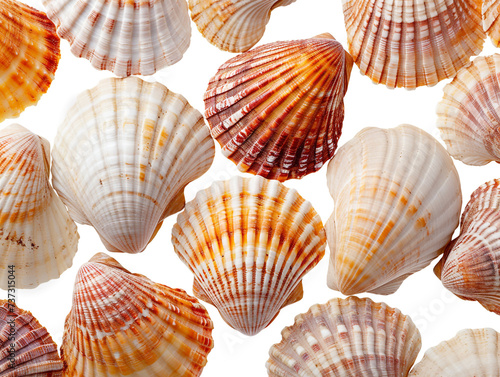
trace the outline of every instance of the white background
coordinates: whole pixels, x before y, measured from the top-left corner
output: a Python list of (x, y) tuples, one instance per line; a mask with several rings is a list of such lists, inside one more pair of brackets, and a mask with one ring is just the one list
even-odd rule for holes
[[(299, 302), (285, 308), (270, 326), (253, 337), (244, 336), (227, 325), (213, 306), (205, 304), (215, 325), (213, 333), (215, 344), (202, 375), (206, 377), (245, 376), (266, 376), (265, 364), (270, 346), (280, 341), (283, 327), (292, 325), (295, 315), (307, 311), (310, 306), (343, 295), (326, 287), (326, 276), (329, 253), (328, 247), (325, 257), (304, 279), (304, 298)], [(432, 272), (432, 265), (408, 278), (394, 295), (387, 296), (360, 294), (394, 307), (411, 316), (421, 332), (423, 343), (419, 361), (426, 349), (454, 336), (460, 329), (469, 328), (491, 327), (500, 332), (500, 319), (477, 303), (460, 300), (446, 290)], [(354, 66), (345, 100), (345, 117), (343, 131), (339, 146), (344, 144), (364, 127), (373, 126), (387, 128), (407, 123), (420, 127), (439, 139), (435, 109), (442, 96), (442, 89), (449, 79), (432, 88), (420, 88), (412, 92), (402, 89), (390, 90), (381, 85), (375, 85)], [(111, 72), (94, 70), (87, 60), (76, 58), (70, 53), (68, 42), (61, 40), (62, 57), (52, 85), (36, 106), (27, 108), (18, 119), (4, 121), (2, 126), (18, 123), (53, 142), (56, 131), (79, 93), (96, 85), (100, 79), (113, 76)], [(42, 325), (46, 326), (57, 344), (61, 344), (65, 318), (71, 307), (73, 283), (79, 266), (87, 261), (97, 252), (107, 252), (93, 227), (79, 225), (80, 243), (72, 267), (58, 279), (43, 284), (34, 290), (18, 290), (17, 302), (20, 307), (31, 311)], [(291, 5), (274, 10), (265, 34), (259, 44), (281, 40), (302, 39), (329, 32), (346, 47), (347, 43), (340, 0), (299, 0)], [(217, 49), (206, 41), (193, 24), (191, 44), (183, 59), (174, 66), (166, 68), (145, 79), (159, 81), (170, 89), (185, 96), (194, 107), (203, 112), (204, 106), (202, 98), (209, 80), (216, 72), (219, 66), (234, 55)], [(192, 274), (175, 254), (170, 239), (170, 230), (176, 219), (175, 215), (166, 219), (159, 233), (142, 254), (136, 255), (112, 253), (113, 257), (133, 272), (144, 274), (154, 281), (192, 293)], [(287, 181), (284, 185), (296, 188), (303, 197), (311, 201), (325, 223), (334, 206), (326, 185), (326, 164), (323, 169), (300, 180)], [(499, 167), (495, 164), (473, 168), (455, 160), (462, 181), (463, 207), (472, 193), (479, 185), (493, 178), (500, 178)], [(186, 201), (192, 200), (197, 191), (209, 186), (213, 180), (227, 179), (238, 173), (233, 164), (222, 156), (218, 143), (215, 161), (209, 172), (186, 188)], [(491, 54), (496, 51), (488, 39), (482, 54)], [(27, 3), (43, 11), (40, 0), (32, 0)]]

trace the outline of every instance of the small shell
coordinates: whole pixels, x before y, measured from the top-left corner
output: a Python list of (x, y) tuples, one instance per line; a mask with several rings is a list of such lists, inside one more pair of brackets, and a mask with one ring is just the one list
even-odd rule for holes
[(254, 335), (270, 324), (282, 308), (302, 298), (302, 277), (317, 264), (324, 254), (326, 239), (321, 220), (309, 202), (305, 201), (295, 190), (287, 188), (277, 181), (269, 181), (260, 177), (247, 178), (235, 177), (230, 180), (216, 182), (207, 189), (200, 191), (192, 202), (187, 203), (184, 211), (179, 214), (172, 231), (172, 240), (176, 253), (195, 275), (193, 290), (197, 297), (216, 306), (224, 320), (235, 329), (247, 335)]
[(426, 351), (422, 360), (416, 364), (410, 373), (409, 377), (498, 377), (500, 374), (500, 349), (499, 344), (500, 338), (500, 334), (493, 330), (486, 328), (487, 329), (463, 330), (459, 331), (455, 337), (447, 341), (442, 342), (438, 345)]
[(463, 214), (460, 234), (448, 247), (441, 261), (435, 268), (436, 273), (442, 281), (444, 286), (458, 296), (467, 300), (476, 300), (489, 310), (500, 315), (500, 272), (497, 268), (500, 264), (500, 240), (498, 234), (500, 227), (500, 180), (493, 180), (482, 185), (474, 192)]
[(388, 88), (403, 87), (410, 89), (425, 85), (432, 86), (444, 79), (454, 77), (457, 71), (469, 62), (470, 57), (480, 53), (486, 36), (483, 30), (481, 20), (481, 0), (413, 0), (403, 1), (365, 0), (342, 0), (347, 34), (349, 51), (363, 74), (371, 78), (374, 83), (385, 84)]
[(441, 253), (450, 240), (459, 220), (461, 205), (461, 192), (459, 176), (448, 153), (432, 136), (413, 126), (403, 125), (392, 129), (365, 128), (341, 148), (328, 166), (327, 183), (335, 203), (335, 209), (326, 226), (328, 241), (331, 251), (328, 275), (328, 286), (347, 295), (364, 292), (391, 294), (397, 290), (406, 277), (424, 268)]
[(490, 38), (492, 42), (496, 47), (500, 47), (500, 21), (499, 17), (500, 15), (500, 0), (484, 0), (482, 7), (483, 27), (487, 34)]
[(81, 94), (58, 131), (54, 147), (53, 184), (76, 222), (94, 226), (108, 250), (135, 253), (142, 252), (159, 229), (164, 218), (181, 210), (184, 206), (184, 187), (209, 169), (214, 157), (215, 146), (201, 115), (196, 109), (192, 108), (184, 97), (170, 91), (160, 83), (149, 83), (134, 77), (124, 79), (104, 79), (96, 87)]
[(61, 352), (64, 363), (64, 377), (117, 376), (154, 377), (192, 377), (200, 375), (213, 345), (212, 333), (213, 325), (205, 308), (194, 298), (186, 294), (183, 290), (175, 289), (153, 282), (144, 276), (131, 273), (120, 265), (117, 261), (103, 253), (98, 253), (78, 271), (75, 283), (72, 308), (66, 319)]
[(48, 89), (52, 81), (60, 59), (59, 40), (54, 25), (45, 14), (18, 1), (10, 0), (2, 0), (0, 4), (0, 32), (2, 36), (0, 51), (0, 122), (7, 118), (16, 118), (27, 107), (36, 104), (40, 98)]
[(269, 21), (272, 9), (282, 6), (287, 6), (296, 0), (189, 0), (189, 7), (191, 11), (191, 17), (196, 24), (199, 30), (208, 41), (220, 49), (231, 52), (240, 52), (247, 51), (259, 41), (264, 34), (266, 26)]
[[(57, 346), (51, 337), (46, 328), (40, 325), (36, 318), (28, 311), (18, 308), (12, 301), (0, 300), (0, 353), (3, 357), (0, 361), (0, 376), (5, 377), (18, 377), (22, 376), (43, 377), (62, 377), (63, 363), (58, 353)], [(14, 353), (11, 357), (11, 344), (15, 344), (14, 348)], [(14, 355), (15, 359), (11, 358)]]
[(384, 303), (376, 303), (367, 298), (348, 297), (347, 299), (336, 298), (323, 305), (313, 305), (307, 313), (296, 316), (294, 326), (286, 327), (282, 332), (282, 341), (272, 346), (269, 352), (270, 358), (266, 364), (269, 376), (276, 377), (334, 376), (351, 377), (406, 377), (417, 356), (421, 346), (421, 335), (409, 316), (404, 315), (397, 309), (390, 308)]
[(8, 265), (15, 265), (15, 288), (33, 288), (44, 282), (58, 277), (72, 265), (72, 260), (77, 250), (78, 238), (77, 227), (71, 219), (65, 206), (50, 185), (49, 177), (50, 171), (50, 147), (49, 142), (19, 125), (13, 125), (0, 130), (0, 288), (7, 289), (8, 281)]
[(439, 104), (437, 108), (438, 119), (437, 124), (449, 152), (453, 157), (469, 165), (483, 165), (493, 161), (500, 162), (500, 54), (486, 57), (482, 56), (475, 58), (473, 62), (460, 70), (451, 83), (445, 86), (443, 99)]
[(75, 56), (87, 58), (95, 69), (108, 70), (121, 77), (132, 75), (151, 75), (160, 69), (178, 62), (189, 46), (191, 30), (187, 4), (185, 0), (158, 0), (152, 1), (130, 0), (126, 1), (118, 0), (42, 0), (50, 19), (56, 24), (58, 34), (70, 43), (72, 52)]
[(221, 144), (224, 155), (236, 163), (241, 171), (283, 181), (292, 178), (300, 178), (321, 168), (334, 154), (341, 132), (344, 115), (343, 97), (346, 93), (353, 61), (339, 43), (328, 33), (310, 39), (267, 44), (235, 57), (221, 66), (218, 72), (210, 81), (205, 97), (206, 117), (211, 129), (211, 134)]

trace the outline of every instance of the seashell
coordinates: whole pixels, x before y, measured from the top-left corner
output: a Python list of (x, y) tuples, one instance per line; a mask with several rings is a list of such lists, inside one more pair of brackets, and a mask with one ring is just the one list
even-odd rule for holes
[(224, 320), (233, 328), (247, 335), (254, 335), (269, 325), (279, 313), (280, 309), (301, 299), (303, 291), (301, 281), (302, 277), (317, 264), (324, 254), (326, 239), (321, 219), (309, 202), (305, 201), (295, 190), (287, 188), (277, 181), (271, 181), (258, 177), (248, 178), (234, 177), (230, 180), (216, 182), (209, 188), (198, 192), (194, 200), (186, 204), (185, 210), (179, 214), (172, 231), (172, 240), (176, 253), (195, 275), (193, 289), (195, 296), (217, 307)]
[(421, 337), (417, 328), (409, 317), (383, 303), (376, 303), (367, 298), (349, 297), (345, 299), (335, 298), (322, 305), (313, 305), (307, 313), (297, 315), (292, 326), (283, 329), (281, 342), (272, 346), (269, 352), (270, 358), (266, 364), (269, 376), (273, 377), (314, 376), (373, 377), (377, 376), (394, 377), (406, 377), (417, 356), (421, 346)]
[(487, 34), (490, 38), (492, 42), (496, 47), (500, 47), (500, 21), (499, 17), (500, 13), (500, 0), (484, 0), (482, 5), (482, 9), (483, 27)]
[(500, 80), (500, 55), (496, 54), (491, 56), (475, 58), (472, 63), (461, 69), (451, 83), (445, 86), (443, 99), (439, 104), (437, 108), (438, 119), (437, 124), (449, 152), (453, 157), (469, 165), (483, 165), (493, 161), (500, 162), (500, 113), (498, 104), (500, 100), (499, 92)]
[(72, 309), (66, 318), (61, 353), (64, 364), (64, 377), (115, 376), (156, 377), (199, 376), (206, 363), (208, 354), (213, 347), (212, 331), (213, 325), (205, 308), (195, 299), (180, 289), (174, 289), (154, 282), (144, 276), (131, 273), (120, 265), (116, 260), (102, 253), (98, 253), (79, 269), (75, 282)]
[(500, 180), (495, 179), (480, 186), (473, 194), (463, 213), (460, 235), (448, 246), (441, 261), (435, 267), (436, 274), (442, 281), (444, 286), (459, 297), (468, 300), (476, 300), (487, 309), (500, 315), (500, 273), (498, 269), (500, 262), (500, 240), (497, 233), (500, 228)]
[[(43, 377), (62, 377), (63, 362), (59, 356), (56, 343), (52, 339), (46, 328), (42, 326), (32, 314), (28, 311), (18, 308), (12, 300), (0, 300), (0, 352), (2, 356), (0, 363), (0, 376), (5, 377), (30, 376)], [(15, 345), (13, 349), (15, 353), (11, 354), (11, 344)]]
[(95, 69), (112, 71), (116, 76), (145, 75), (152, 75), (158, 70), (178, 62), (189, 47), (191, 34), (191, 28), (186, 0), (169, 0), (147, 1), (133, 0), (127, 1), (105, 0), (42, 0), (49, 18), (56, 24), (58, 34), (70, 43), (72, 52), (75, 56), (87, 58)]
[(481, 13), (481, 0), (436, 0), (387, 2), (383, 0), (342, 0), (346, 27), (349, 51), (363, 75), (367, 76), (375, 83), (385, 84), (389, 88), (402, 87), (413, 89), (420, 86), (432, 86), (444, 79), (454, 77), (458, 70), (469, 62), (470, 57), (480, 53), (486, 36), (482, 28)]
[(134, 77), (124, 79), (104, 79), (96, 87), (81, 94), (58, 131), (54, 147), (53, 184), (68, 208), (73, 219), (79, 223), (93, 225), (108, 250), (135, 253), (143, 251), (159, 229), (164, 218), (181, 210), (184, 206), (184, 189), (186, 185), (206, 172), (213, 161), (215, 147), (201, 114), (189, 104), (183, 96), (172, 92), (159, 83), (149, 83)]
[(426, 377), (430, 376), (439, 377), (497, 377), (500, 372), (500, 360), (499, 333), (490, 328), (472, 330), (468, 329), (459, 331), (455, 337), (427, 350), (424, 355), (423, 359), (412, 369), (409, 376), (414, 377)]
[(261, 39), (265, 31), (266, 26), (270, 19), (271, 11), (278, 7), (290, 5), (296, 0), (232, 0), (228, 1), (220, 0), (188, 0), (192, 18), (201, 34), (211, 43), (220, 49), (231, 52), (241, 52), (249, 50), (252, 47)]
[(267, 44), (235, 57), (221, 66), (218, 72), (210, 81), (205, 97), (206, 117), (211, 129), (211, 134), (221, 144), (223, 154), (237, 164), (239, 170), (282, 181), (292, 178), (300, 178), (321, 168), (334, 154), (341, 132), (344, 113), (343, 97), (346, 93), (353, 61), (339, 43), (328, 33), (310, 39)]
[(70, 217), (66, 208), (51, 186), (49, 181), (50, 167), (50, 146), (47, 140), (36, 135), (19, 125), (11, 125), (0, 130), (0, 288), (8, 289), (8, 266), (14, 265), (16, 288), (33, 288), (44, 282), (58, 277), (72, 265), (72, 260), (77, 250), (78, 238), (77, 227)]
[(48, 89), (54, 77), (60, 57), (60, 41), (56, 33), (55, 27), (45, 14), (18, 1), (12, 0), (3, 0), (0, 4), (0, 32), (2, 36), (2, 45), (0, 49), (0, 69), (1, 73), (0, 88), (0, 122), (8, 118), (18, 117), (25, 108), (36, 104), (40, 98)]
[(328, 166), (327, 183), (335, 204), (335, 209), (326, 226), (327, 236), (331, 251), (328, 275), (328, 286), (347, 295), (364, 292), (383, 294), (393, 294), (408, 276), (424, 268), (441, 253), (451, 239), (453, 233), (458, 224), (461, 207), (461, 192), (459, 176), (448, 153), (433, 137), (422, 130), (410, 125), (403, 125), (392, 129), (365, 128), (339, 150)]

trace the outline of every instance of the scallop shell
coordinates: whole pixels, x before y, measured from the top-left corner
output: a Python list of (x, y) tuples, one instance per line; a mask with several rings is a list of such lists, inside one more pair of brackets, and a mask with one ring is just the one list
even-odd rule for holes
[(484, 0), (482, 7), (483, 27), (487, 34), (490, 38), (492, 42), (496, 47), (500, 47), (500, 18), (499, 20), (500, 12), (500, 0)]
[(54, 77), (60, 57), (60, 41), (56, 33), (55, 27), (45, 14), (18, 1), (8, 0), (3, 0), (0, 4), (0, 32), (2, 36), (2, 42), (0, 46), (0, 122), (7, 118), (16, 118), (27, 107), (36, 104), (40, 98), (48, 89)]
[(211, 43), (220, 49), (231, 52), (241, 52), (249, 50), (252, 47), (261, 39), (265, 31), (266, 26), (270, 19), (271, 11), (278, 7), (290, 5), (294, 0), (189, 0), (189, 6), (191, 13), (191, 18), (196, 24), (201, 34)]
[(383, 303), (376, 303), (367, 298), (349, 297), (345, 299), (335, 298), (322, 305), (313, 305), (307, 313), (296, 316), (294, 325), (285, 328), (282, 332), (282, 341), (272, 346), (269, 352), (270, 358), (266, 364), (269, 376), (274, 377), (314, 376), (373, 377), (379, 376), (392, 377), (406, 377), (417, 356), (421, 346), (421, 337), (417, 328), (409, 317)]
[(328, 166), (327, 183), (335, 203), (335, 209), (326, 226), (327, 236), (331, 251), (328, 275), (328, 286), (347, 295), (365, 292), (381, 294), (391, 294), (397, 290), (406, 277), (424, 268), (444, 250), (458, 224), (461, 207), (461, 191), (459, 177), (452, 160), (444, 148), (430, 135), (414, 126), (404, 125), (391, 129), (365, 128), (341, 148)]
[(435, 269), (438, 276), (442, 281), (444, 286), (458, 296), (467, 300), (476, 300), (489, 310), (500, 315), (500, 273), (498, 269), (500, 262), (500, 240), (498, 235), (500, 227), (500, 180), (495, 179), (480, 186), (472, 195), (463, 214), (460, 234), (448, 247), (442, 259)]
[(493, 161), (500, 162), (500, 55), (496, 54), (488, 57), (478, 57), (469, 65), (461, 69), (451, 83), (445, 86), (443, 99), (439, 104), (437, 108), (438, 119), (437, 124), (449, 152), (453, 157), (469, 165), (483, 165)]
[(104, 79), (96, 87), (81, 94), (59, 129), (54, 146), (53, 183), (76, 222), (94, 226), (108, 250), (135, 253), (142, 252), (159, 229), (164, 218), (181, 210), (184, 206), (184, 189), (186, 185), (206, 172), (213, 161), (215, 147), (201, 114), (189, 104), (183, 96), (172, 92), (159, 83), (149, 83), (134, 77), (124, 79)]
[(211, 134), (221, 144), (223, 154), (237, 164), (238, 168), (243, 171), (282, 181), (291, 178), (300, 178), (318, 169), (333, 156), (341, 133), (344, 111), (343, 97), (346, 93), (353, 61), (339, 43), (328, 33), (310, 39), (267, 44), (235, 57), (221, 66), (218, 72), (210, 81), (205, 97), (206, 117), (211, 129)]
[(7, 289), (8, 266), (15, 265), (15, 288), (33, 288), (44, 282), (58, 277), (72, 265), (72, 260), (77, 250), (78, 238), (77, 227), (70, 217), (66, 208), (51, 186), (49, 181), (50, 167), (50, 149), (49, 142), (19, 125), (14, 125), (0, 129), (0, 288)]
[(179, 61), (190, 44), (191, 28), (186, 0), (159, 0), (151, 1), (129, 0), (42, 0), (50, 19), (56, 24), (58, 34), (70, 43), (72, 52), (75, 56), (87, 58), (95, 69), (112, 71), (116, 76), (143, 75), (150, 75), (163, 68)]
[(131, 273), (120, 265), (117, 261), (103, 253), (99, 253), (79, 269), (75, 282), (72, 309), (66, 318), (61, 353), (64, 363), (64, 377), (114, 376), (159, 377), (199, 376), (206, 363), (208, 354), (213, 346), (212, 331), (213, 325), (205, 308), (195, 299), (182, 290), (172, 288), (153, 282), (144, 276)]
[(426, 351), (423, 358), (411, 371), (409, 376), (414, 377), (498, 377), (500, 374), (500, 350), (499, 346), (500, 334), (493, 330), (486, 328), (487, 329), (463, 330), (459, 331), (455, 337), (447, 341), (442, 342), (438, 345)]
[(224, 320), (232, 327), (246, 335), (254, 335), (269, 325), (279, 313), (280, 309), (303, 298), (301, 278), (317, 264), (324, 254), (326, 239), (321, 220), (309, 202), (305, 201), (295, 190), (287, 188), (277, 181), (271, 181), (258, 177), (248, 178), (234, 177), (230, 180), (216, 182), (209, 188), (198, 192), (194, 200), (186, 204), (185, 210), (179, 214), (172, 231), (172, 240), (176, 253), (195, 275), (193, 290), (197, 297), (216, 306)]
[(486, 36), (482, 28), (481, 13), (481, 0), (416, 0), (392, 2), (381, 0), (342, 0), (348, 41), (349, 51), (363, 74), (369, 76), (374, 83), (385, 84), (388, 88), (403, 87), (410, 89), (425, 85), (432, 86), (444, 79), (454, 77), (458, 70), (469, 62), (470, 57), (480, 53)]
[[(12, 300), (0, 300), (0, 353), (2, 356), (0, 363), (0, 376), (5, 377), (30, 376), (35, 377), (62, 377), (63, 363), (58, 353), (57, 346), (51, 337), (46, 328), (42, 326), (32, 314), (28, 311), (18, 308)], [(11, 349), (11, 344), (15, 344), (14, 348)], [(15, 354), (11, 355), (12, 349), (13, 349)]]

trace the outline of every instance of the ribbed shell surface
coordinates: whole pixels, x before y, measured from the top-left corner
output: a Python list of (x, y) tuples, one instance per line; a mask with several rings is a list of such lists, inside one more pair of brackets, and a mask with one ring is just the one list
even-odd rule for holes
[(199, 376), (206, 363), (207, 356), (213, 346), (212, 332), (213, 324), (203, 306), (194, 298), (179, 289), (175, 289), (153, 282), (144, 276), (131, 273), (120, 265), (117, 261), (103, 253), (98, 253), (78, 271), (74, 288), (72, 309), (66, 319), (61, 352), (64, 363), (64, 377), (108, 377), (115, 376), (158, 377)]
[(309, 202), (305, 201), (295, 190), (287, 188), (277, 181), (270, 181), (260, 177), (247, 178), (235, 177), (230, 180), (216, 182), (209, 188), (198, 192), (194, 200), (186, 204), (185, 210), (179, 214), (172, 231), (172, 240), (176, 253), (195, 275), (193, 289), (196, 296), (216, 306), (224, 320), (232, 327), (247, 335), (254, 335), (269, 325), (278, 314), (281, 308), (302, 298), (301, 278), (317, 264), (324, 254), (326, 239), (321, 219)]
[(319, 169), (333, 156), (341, 133), (344, 114), (343, 98), (347, 90), (353, 60), (344, 50), (341, 44), (328, 34), (323, 34), (316, 37), (304, 40), (270, 43), (239, 55), (222, 65), (217, 73), (210, 81), (205, 96), (205, 116), (211, 128), (211, 134), (221, 145), (223, 154), (237, 164), (239, 170), (282, 181), (292, 178), (300, 178)]
[(486, 36), (483, 30), (481, 18), (481, 0), (398, 0), (394, 1), (378, 0), (342, 0), (348, 41), (349, 51), (363, 74), (371, 78), (372, 82), (384, 84), (389, 88), (402, 87), (412, 89), (421, 86), (432, 86), (444, 79), (454, 77), (457, 71), (469, 62), (469, 58), (480, 53)]
[(496, 47), (500, 47), (500, 0), (484, 0), (482, 7), (483, 27), (487, 34), (490, 38), (492, 42)]
[(186, 0), (42, 0), (49, 18), (56, 24), (58, 34), (70, 43), (72, 52), (75, 56), (87, 58), (95, 69), (108, 70), (121, 77), (132, 75), (151, 75), (160, 69), (179, 61), (190, 44), (191, 28)]
[(349, 297), (345, 299), (334, 298), (325, 304), (314, 304), (307, 313), (296, 316), (294, 324), (282, 330), (282, 341), (272, 346), (269, 352), (270, 358), (267, 362), (268, 375), (272, 377), (310, 377), (314, 376), (331, 377), (406, 377), (417, 356), (421, 346), (421, 337), (417, 328), (409, 317), (383, 303), (376, 303), (367, 298)]
[(27, 107), (36, 104), (40, 98), (48, 89), (52, 81), (60, 59), (59, 40), (54, 25), (45, 14), (18, 1), (12, 0), (3, 0), (0, 4), (0, 32), (2, 36), (2, 43), (0, 43), (0, 122), (7, 118), (15, 118)]
[(36, 135), (19, 125), (11, 125), (0, 130), (0, 288), (7, 289), (8, 281), (8, 265), (15, 265), (15, 288), (33, 288), (44, 282), (58, 277), (70, 266), (77, 250), (78, 238), (77, 227), (70, 217), (66, 208), (51, 186), (49, 181), (50, 167), (50, 147), (48, 141)]
[(424, 268), (444, 250), (458, 224), (461, 207), (461, 192), (459, 176), (448, 153), (432, 136), (414, 126), (404, 125), (391, 129), (365, 128), (341, 148), (328, 166), (327, 183), (335, 204), (334, 212), (326, 225), (328, 241), (331, 250), (328, 277), (328, 286), (347, 295), (365, 292), (388, 294), (395, 292), (407, 276)]
[(215, 146), (201, 114), (189, 104), (183, 96), (172, 92), (159, 83), (149, 83), (134, 77), (123, 79), (104, 79), (96, 87), (81, 94), (58, 131), (54, 148), (53, 180), (54, 186), (67, 206), (73, 219), (80, 223), (94, 226), (108, 250), (135, 253), (143, 251), (160, 227), (164, 218), (181, 210), (184, 206), (184, 189), (187, 184), (199, 177), (209, 169), (214, 157)]

